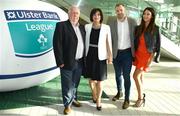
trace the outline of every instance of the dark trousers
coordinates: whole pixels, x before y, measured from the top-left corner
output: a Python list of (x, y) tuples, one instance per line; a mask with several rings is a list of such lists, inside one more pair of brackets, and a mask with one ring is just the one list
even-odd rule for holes
[(131, 81), (130, 80), (130, 74), (132, 66), (132, 58), (131, 49), (129, 49), (127, 50), (122, 51), (118, 50), (118, 52), (117, 57), (113, 60), (114, 70), (115, 68), (115, 73), (117, 88), (118, 92), (120, 90), (121, 92), (122, 88), (122, 75), (124, 79), (125, 96), (125, 100), (129, 100), (130, 92)]
[(82, 62), (80, 62), (76, 61), (74, 66), (73, 66), (72, 70), (68, 70), (61, 68), (61, 83), (62, 93), (63, 99), (63, 103), (65, 107), (71, 106), (72, 103), (74, 99), (77, 100), (77, 91), (80, 80), (80, 79), (82, 72)]

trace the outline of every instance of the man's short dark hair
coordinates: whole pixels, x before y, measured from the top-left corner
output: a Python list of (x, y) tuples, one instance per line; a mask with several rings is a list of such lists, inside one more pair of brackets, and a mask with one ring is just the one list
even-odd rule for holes
[(124, 6), (126, 6), (122, 3), (117, 3), (115, 6), (115, 8), (121, 5)]

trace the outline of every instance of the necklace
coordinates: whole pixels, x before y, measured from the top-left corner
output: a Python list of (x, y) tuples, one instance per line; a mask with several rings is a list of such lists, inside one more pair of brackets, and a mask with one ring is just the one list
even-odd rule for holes
[(101, 24), (94, 24), (94, 22), (92, 27), (95, 29), (99, 29), (101, 26)]

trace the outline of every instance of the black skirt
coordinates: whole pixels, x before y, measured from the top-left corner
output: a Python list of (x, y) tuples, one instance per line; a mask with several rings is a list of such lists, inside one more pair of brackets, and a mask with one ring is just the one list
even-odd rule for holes
[(88, 53), (86, 60), (86, 76), (92, 80), (102, 81), (106, 79), (107, 79), (107, 67), (106, 60), (99, 60), (98, 57), (98, 48), (96, 47), (91, 47), (90, 45)]

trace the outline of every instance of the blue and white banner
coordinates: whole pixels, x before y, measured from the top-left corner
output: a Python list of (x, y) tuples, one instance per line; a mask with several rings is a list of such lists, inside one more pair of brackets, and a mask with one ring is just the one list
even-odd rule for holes
[(60, 74), (59, 68), (57, 68), (53, 50), (53, 36), (55, 28), (57, 22), (61, 22), (68, 19), (68, 15), (65, 11), (60, 8), (48, 3), (42, 1), (36, 0), (0, 0), (0, 92), (5, 91), (9, 91), (22, 89), (38, 85), (46, 82), (56, 77)]
[(15, 53), (16, 56), (20, 57), (24, 57), (28, 58), (35, 57), (46, 54), (47, 53), (52, 50), (52, 41), (54, 30), (55, 30), (56, 22), (60, 21), (60, 19), (56, 12), (51, 12), (47, 11), (31, 10), (5, 10), (4, 12), (7, 22), (8, 20), (8, 25), (12, 41)]

